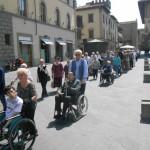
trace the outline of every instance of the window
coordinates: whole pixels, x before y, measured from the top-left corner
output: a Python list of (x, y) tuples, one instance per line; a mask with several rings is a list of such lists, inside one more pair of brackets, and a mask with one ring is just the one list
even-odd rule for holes
[(103, 13), (103, 22), (105, 25), (105, 17)]
[(26, 0), (19, 0), (19, 14), (22, 16), (27, 16), (27, 11), (26, 4)]
[(46, 7), (44, 3), (42, 2), (41, 1), (40, 8), (40, 14), (41, 12), (40, 19), (41, 21), (46, 22)]
[(77, 16), (77, 27), (81, 28), (82, 26), (83, 28), (82, 16)]
[(56, 10), (56, 23), (55, 21), (56, 25), (60, 26), (60, 13), (58, 7)]
[(81, 29), (78, 29), (77, 32), (77, 39), (81, 39), (82, 34)]
[(71, 28), (70, 21), (70, 16), (71, 15), (67, 14), (67, 29), (70, 29)]
[(11, 45), (10, 36), (10, 34), (5, 34), (5, 44), (7, 45)]
[(94, 30), (93, 29), (89, 29), (89, 38), (94, 38)]
[(88, 22), (91, 23), (93, 22), (93, 14), (88, 14)]

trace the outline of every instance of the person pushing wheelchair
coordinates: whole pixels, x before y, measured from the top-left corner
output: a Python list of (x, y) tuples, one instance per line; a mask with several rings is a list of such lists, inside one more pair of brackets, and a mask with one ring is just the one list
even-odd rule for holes
[[(57, 119), (61, 118), (61, 116), (64, 120), (66, 117), (66, 111), (69, 105), (69, 102), (76, 103), (77, 98), (80, 94), (81, 84), (79, 80), (77, 79), (75, 79), (75, 77), (73, 73), (74, 72), (69, 72), (68, 75), (68, 77), (65, 81), (62, 87), (58, 90), (58, 94), (55, 97), (55, 107), (54, 118)], [(63, 108), (61, 108), (61, 103), (63, 103)]]

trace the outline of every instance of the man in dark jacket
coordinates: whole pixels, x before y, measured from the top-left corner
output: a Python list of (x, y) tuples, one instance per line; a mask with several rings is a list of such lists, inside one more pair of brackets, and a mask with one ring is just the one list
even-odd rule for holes
[(6, 103), (4, 91), (5, 83), (5, 75), (4, 71), (0, 66), (0, 99), (3, 106), (3, 108), (4, 112), (6, 109)]
[[(74, 72), (69, 72), (68, 75), (68, 80), (65, 81), (62, 88), (59, 91), (58, 89), (58, 94), (59, 95), (55, 96), (55, 113), (57, 114), (54, 114), (54, 118), (57, 119), (58, 119), (62, 116), (64, 118), (65, 118), (66, 112), (67, 109), (70, 101), (72, 101), (74, 104), (80, 92), (79, 92), (81, 88), (81, 84), (79, 80), (75, 79), (75, 77), (73, 73)], [(63, 111), (61, 108), (61, 104), (63, 101)]]
[(48, 96), (46, 88), (46, 86), (48, 79), (49, 74), (47, 68), (46, 64), (45, 63), (44, 59), (40, 59), (40, 65), (39, 65), (37, 70), (38, 80), (41, 84), (42, 90), (41, 98), (43, 99), (44, 97)]

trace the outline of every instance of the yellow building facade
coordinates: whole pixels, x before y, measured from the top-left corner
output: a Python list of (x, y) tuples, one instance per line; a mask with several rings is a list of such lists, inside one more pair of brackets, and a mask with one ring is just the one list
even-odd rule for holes
[(110, 14), (110, 10), (111, 6), (109, 1), (95, 1), (88, 3), (84, 6), (78, 7), (76, 10), (76, 15), (78, 42), (78, 46), (83, 47), (87, 49), (89, 48), (85, 46), (88, 45), (90, 40), (97, 39), (103, 41), (100, 45), (96, 44), (103, 49), (112, 49), (112, 50), (116, 48), (118, 44), (118, 24), (117, 20), (114, 16)]
[[(0, 23), (0, 26), (2, 26), (3, 32), (0, 36), (6, 41), (7, 36), (10, 42), (8, 46), (4, 43), (0, 43), (0, 49), (4, 49), (4, 50), (9, 52), (6, 54), (10, 54), (10, 50), (12, 51), (11, 55), (11, 59), (16, 59), (14, 58), (22, 57), (29, 65), (33, 66), (38, 64), (40, 58), (43, 56), (47, 63), (53, 62), (55, 56), (61, 57), (62, 61), (67, 58), (71, 58), (73, 54), (73, 50), (75, 47), (75, 8), (76, 0), (10, 0), (0, 0), (0, 18), (4, 24)], [(7, 61), (9, 61), (7, 56), (0, 63), (3, 64)], [(4, 26), (9, 22), (8, 29)], [(3, 50), (0, 54), (3, 55)]]

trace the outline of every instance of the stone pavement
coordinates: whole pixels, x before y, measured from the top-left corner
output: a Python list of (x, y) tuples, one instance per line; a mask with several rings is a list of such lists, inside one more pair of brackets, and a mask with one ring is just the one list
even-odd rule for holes
[[(54, 108), (54, 94), (56, 90), (50, 87), (50, 82), (48, 83), (47, 88), (50, 96), (46, 98), (38, 103), (35, 118), (39, 134), (33, 147), (34, 150), (67, 150), (122, 150), (149, 150), (150, 146), (150, 124), (140, 123), (141, 103), (141, 99), (150, 99), (150, 84), (143, 83), (144, 63), (144, 59), (138, 59), (140, 60), (136, 63), (136, 67), (127, 73), (122, 75), (120, 78), (116, 79), (113, 85), (106, 87), (98, 87), (99, 81), (88, 81), (87, 84), (86, 94), (88, 98), (89, 102), (89, 108), (87, 116), (72, 124), (65, 123), (59, 123), (55, 122), (53, 118)], [(38, 93), (39, 98), (41, 94), (41, 88), (39, 83), (36, 83), (36, 67), (30, 69), (35, 82)], [(15, 76), (15, 72), (11, 72), (6, 75), (6, 82), (9, 83)], [(49, 65), (49, 71), (51, 66)]]

